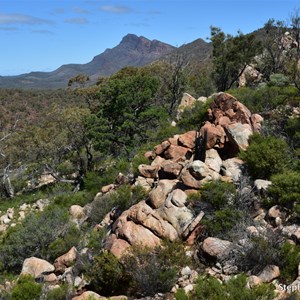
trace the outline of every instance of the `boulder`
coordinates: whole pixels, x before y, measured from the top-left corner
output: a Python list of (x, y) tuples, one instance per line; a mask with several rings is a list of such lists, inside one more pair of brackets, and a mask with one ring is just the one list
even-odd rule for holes
[(133, 206), (129, 209), (128, 216), (128, 220), (132, 220), (134, 223), (139, 224), (148, 229), (152, 232), (157, 236), (161, 238), (165, 238), (171, 241), (178, 239), (178, 235), (177, 232), (172, 225), (168, 222), (162, 219), (160, 215), (143, 201), (142, 201), (137, 204)]
[(117, 258), (121, 258), (124, 254), (129, 247), (130, 249), (130, 244), (126, 241), (122, 239), (118, 239), (116, 238), (112, 243), (109, 249), (111, 250), (109, 251), (117, 257)]
[(183, 170), (181, 174), (181, 179), (184, 184), (189, 187), (197, 189), (200, 188), (203, 183), (208, 181), (220, 179), (220, 175), (216, 172), (210, 169), (209, 168), (205, 163), (199, 160), (195, 160), (195, 161), (188, 163)]
[(175, 206), (180, 207), (184, 207), (186, 203), (187, 199), (187, 194), (183, 191), (180, 189), (175, 189), (172, 193), (172, 197), (171, 201)]
[(167, 196), (172, 190), (177, 182), (176, 180), (171, 180), (163, 179), (165, 180), (160, 180), (156, 188), (152, 190), (149, 194), (149, 201), (151, 206), (155, 208), (159, 208), (165, 201), (167, 197)]
[(241, 168), (244, 163), (241, 159), (234, 157), (235, 158), (230, 158), (228, 159), (223, 161), (222, 166), (223, 175), (230, 177), (233, 181), (237, 182), (239, 179), (242, 173), (242, 172)]
[(197, 135), (197, 131), (193, 130), (194, 131), (189, 131), (185, 133), (180, 135), (178, 139), (178, 145), (188, 148), (193, 149), (195, 146), (195, 140)]
[(210, 149), (214, 147), (217, 148), (223, 148), (225, 144), (226, 138), (226, 134), (223, 127), (219, 125), (215, 125), (209, 122), (207, 122), (201, 127), (200, 132), (202, 137), (204, 137), (206, 131), (207, 140), (206, 145), (206, 149)]
[(230, 251), (232, 244), (231, 242), (217, 238), (211, 237), (207, 237), (203, 242), (201, 247), (203, 251), (209, 255), (218, 259), (222, 259), (224, 255), (225, 255)]
[(263, 121), (264, 120), (262, 116), (258, 114), (252, 114), (251, 117), (252, 128), (253, 132), (261, 132), (261, 126), (262, 126), (261, 124)]
[(230, 141), (234, 142), (237, 147), (241, 150), (245, 150), (248, 148), (249, 144), (248, 142), (249, 138), (252, 134), (252, 126), (246, 123), (245, 124), (239, 123), (233, 123), (228, 125), (227, 125), (225, 130)]
[(135, 181), (134, 185), (136, 186), (140, 186), (144, 188), (147, 192), (151, 190), (154, 183), (154, 179), (152, 178), (147, 178), (139, 176), (138, 176)]
[(177, 110), (177, 114), (176, 119), (179, 120), (181, 116), (181, 115), (185, 108), (190, 107), (191, 107), (195, 104), (196, 100), (194, 97), (187, 93), (184, 93), (183, 95), (180, 103)]
[(249, 278), (247, 280), (247, 284), (250, 288), (254, 288), (256, 286), (261, 284), (262, 282), (262, 281), (258, 276), (252, 275), (253, 276), (249, 276)]
[(165, 205), (159, 208), (157, 211), (161, 218), (166, 221), (170, 223), (176, 230), (179, 236), (181, 237), (183, 232), (192, 221), (194, 219), (194, 215), (192, 211), (186, 207), (178, 207), (172, 204), (171, 199), (172, 195), (170, 195), (169, 200), (170, 201), (166, 201)]
[(81, 295), (73, 297), (72, 300), (89, 300), (91, 299), (96, 300), (104, 300), (108, 299), (105, 297), (103, 297), (96, 293), (91, 291), (86, 291), (81, 294)]
[(111, 184), (104, 186), (101, 188), (101, 192), (104, 194), (109, 192), (115, 189), (116, 187), (116, 185), (114, 184)]
[(155, 147), (154, 150), (156, 155), (160, 155), (170, 146), (170, 142), (169, 141), (165, 141)]
[(265, 193), (270, 185), (272, 184), (272, 182), (267, 180), (257, 179), (254, 182), (254, 186), (257, 191), (261, 193)]
[(173, 137), (168, 139), (168, 140), (171, 145), (178, 146), (178, 140), (180, 135), (174, 135)]
[(72, 205), (69, 210), (70, 215), (73, 220), (82, 219), (86, 218), (85, 209), (79, 205)]
[(159, 166), (157, 165), (150, 165), (142, 164), (138, 166), (138, 170), (141, 175), (147, 178), (156, 178), (158, 174), (159, 168)]
[(183, 167), (182, 163), (179, 163), (166, 160), (161, 166), (161, 168), (159, 172), (159, 178), (162, 179), (173, 179), (177, 178), (180, 174), (180, 173), (183, 168)]
[(139, 224), (135, 224), (134, 222), (129, 219), (129, 211), (127, 210), (122, 213), (120, 217), (116, 220), (112, 227), (112, 232), (114, 232), (117, 238), (125, 239), (130, 245), (141, 245), (150, 247), (154, 247), (160, 244), (160, 239), (153, 233), (150, 230)]
[(268, 283), (272, 282), (272, 281), (280, 276), (280, 271), (278, 266), (274, 265), (267, 265), (263, 270), (258, 276), (259, 279), (264, 283)]
[(222, 164), (222, 160), (219, 155), (216, 149), (210, 149), (206, 151), (206, 154), (205, 163), (209, 168), (218, 173), (220, 173), (220, 171)]
[(54, 263), (55, 271), (63, 274), (66, 269), (74, 264), (78, 256), (78, 253), (76, 248), (74, 247), (72, 247), (68, 252), (61, 256), (56, 259)]
[(35, 278), (39, 278), (44, 276), (42, 275), (47, 275), (55, 271), (55, 267), (47, 261), (39, 258), (33, 257), (31, 257), (24, 260), (22, 268), (21, 275), (30, 275), (34, 277)]
[(192, 151), (188, 148), (180, 146), (169, 145), (171, 146), (164, 152), (164, 156), (167, 160), (168, 159), (176, 161), (184, 161), (192, 156)]

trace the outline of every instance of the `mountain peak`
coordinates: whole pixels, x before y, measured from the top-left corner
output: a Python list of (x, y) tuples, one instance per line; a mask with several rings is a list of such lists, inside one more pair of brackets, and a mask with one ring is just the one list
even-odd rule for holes
[(129, 33), (130, 34), (125, 35), (122, 39), (121, 43), (131, 42), (144, 41), (149, 41), (150, 43), (150, 40), (142, 36), (138, 37), (137, 35)]

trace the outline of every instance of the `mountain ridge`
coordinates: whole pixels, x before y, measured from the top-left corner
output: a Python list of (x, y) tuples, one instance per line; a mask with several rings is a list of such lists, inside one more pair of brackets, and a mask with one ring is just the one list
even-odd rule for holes
[(100, 54), (95, 56), (91, 61), (85, 64), (79, 64), (73, 63), (63, 65), (51, 72), (41, 72), (37, 71), (13, 76), (0, 76), (0, 88), (62, 88), (67, 87), (69, 79), (81, 73), (83, 73), (89, 76), (91, 81), (95, 82), (99, 76), (109, 76), (125, 66), (143, 66), (164, 56), (173, 51), (177, 47), (155, 40), (150, 40), (142, 36), (138, 36), (134, 34), (126, 34), (118, 45), (112, 48), (108, 48)]

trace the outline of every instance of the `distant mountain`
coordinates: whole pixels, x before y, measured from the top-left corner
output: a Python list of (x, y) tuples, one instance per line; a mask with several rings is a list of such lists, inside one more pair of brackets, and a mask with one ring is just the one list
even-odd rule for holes
[(212, 48), (211, 44), (204, 41), (204, 40), (200, 38), (194, 41), (183, 45), (174, 50), (163, 57), (161, 58), (167, 60), (178, 55), (182, 56), (183, 58), (187, 60), (191, 63), (195, 63), (200, 64), (210, 59)]
[(71, 64), (63, 65), (57, 69), (51, 72), (33, 72), (16, 76), (0, 76), (0, 87), (19, 88), (60, 88), (67, 87), (69, 79), (81, 73), (88, 75), (93, 82), (100, 76), (107, 76), (111, 75), (125, 66), (143, 66), (161, 58), (175, 49), (177, 48), (157, 40), (150, 40), (142, 36), (139, 37), (133, 34), (127, 34), (122, 40), (119, 45), (111, 49), (107, 49), (101, 54), (94, 57), (93, 60), (86, 64)]

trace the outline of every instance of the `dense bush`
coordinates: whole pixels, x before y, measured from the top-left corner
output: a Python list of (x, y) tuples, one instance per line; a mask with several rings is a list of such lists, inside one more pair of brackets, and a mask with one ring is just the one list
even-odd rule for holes
[(298, 245), (293, 245), (287, 242), (280, 247), (280, 258), (281, 258), (279, 263), (280, 269), (280, 281), (289, 284), (295, 280), (297, 278), (298, 274), (298, 269), (300, 258), (300, 246)]
[(48, 259), (48, 248), (51, 243), (57, 239), (61, 233), (65, 230), (68, 225), (68, 214), (63, 210), (57, 207), (51, 208), (50, 207), (39, 213), (27, 215), (26, 219), (20, 224), (14, 227), (9, 228), (1, 242), (0, 249), (0, 261), (2, 269), (8, 270), (12, 272), (19, 272), (23, 263), (24, 259), (33, 256)]
[(270, 200), (273, 204), (278, 204), (292, 209), (294, 205), (300, 204), (300, 171), (286, 171), (285, 173), (273, 175), (271, 178), (272, 185), (267, 189), (271, 197)]
[(103, 252), (96, 256), (95, 256), (93, 261), (90, 265), (86, 265), (85, 273), (91, 282), (90, 285), (92, 290), (102, 295), (107, 296), (115, 295), (120, 294), (124, 294), (127, 290), (129, 282), (128, 276), (126, 275), (124, 267), (122, 265), (114, 255), (109, 252)]
[(66, 285), (68, 284), (64, 284), (57, 287), (53, 288), (48, 291), (46, 295), (46, 299), (44, 300), (65, 300), (70, 298), (70, 286)]
[(102, 221), (105, 215), (109, 212), (114, 208), (119, 213), (127, 209), (134, 204), (135, 204), (144, 198), (146, 194), (144, 189), (139, 186), (133, 188), (129, 185), (122, 185), (115, 191), (106, 195), (99, 197), (92, 202), (91, 207), (91, 211), (89, 219), (90, 225), (94, 225)]
[(213, 277), (199, 277), (196, 285), (194, 290), (189, 295), (185, 295), (180, 289), (175, 295), (175, 300), (206, 300), (208, 299), (213, 300), (241, 300), (239, 299), (252, 300), (261, 299), (266, 300), (270, 300), (274, 299), (274, 286), (270, 285), (262, 284), (251, 289), (246, 287), (246, 275), (238, 275), (237, 277), (233, 277), (226, 283), (222, 283), (217, 279)]
[(208, 99), (205, 103), (198, 101), (191, 107), (188, 107), (184, 109), (183, 113), (182, 113), (177, 125), (179, 129), (182, 129), (186, 131), (191, 130), (199, 130), (205, 120), (209, 106), (212, 101), (212, 99)]
[(190, 206), (198, 213), (202, 210), (205, 212), (204, 218), (201, 222), (205, 227), (209, 235), (214, 236), (219, 236), (221, 237), (232, 229), (237, 222), (243, 217), (243, 213), (238, 207), (236, 200), (236, 190), (235, 186), (231, 183), (224, 182), (218, 181), (212, 181), (202, 186), (199, 193), (191, 194), (189, 197)]
[(245, 152), (240, 152), (240, 157), (246, 162), (248, 169), (250, 175), (255, 179), (268, 179), (274, 174), (280, 173), (286, 169), (289, 165), (290, 161), (290, 157), (289, 148), (286, 142), (282, 139), (271, 136), (264, 136), (257, 134), (253, 134), (250, 139), (250, 144), (248, 148)]
[(21, 276), (20, 276), (15, 286), (13, 287), (11, 295), (11, 299), (14, 300), (39, 300), (42, 292), (42, 285), (35, 282), (34, 278), (29, 275), (23, 275)]
[(150, 249), (146, 247), (136, 247), (126, 256), (122, 260), (122, 261), (131, 280), (131, 289), (134, 294), (145, 296), (147, 295), (152, 296), (157, 293), (169, 292), (173, 285), (175, 284), (180, 267), (185, 266), (189, 261), (185, 254), (183, 246), (178, 243), (165, 242), (162, 247), (157, 247), (154, 249)]
[(298, 91), (296, 87), (290, 86), (285, 87), (271, 86), (264, 85), (259, 88), (253, 89), (255, 88), (243, 87), (236, 89), (229, 90), (228, 92), (234, 96), (251, 110), (251, 112), (261, 113), (275, 108), (280, 105), (284, 105), (293, 102), (299, 103)]

